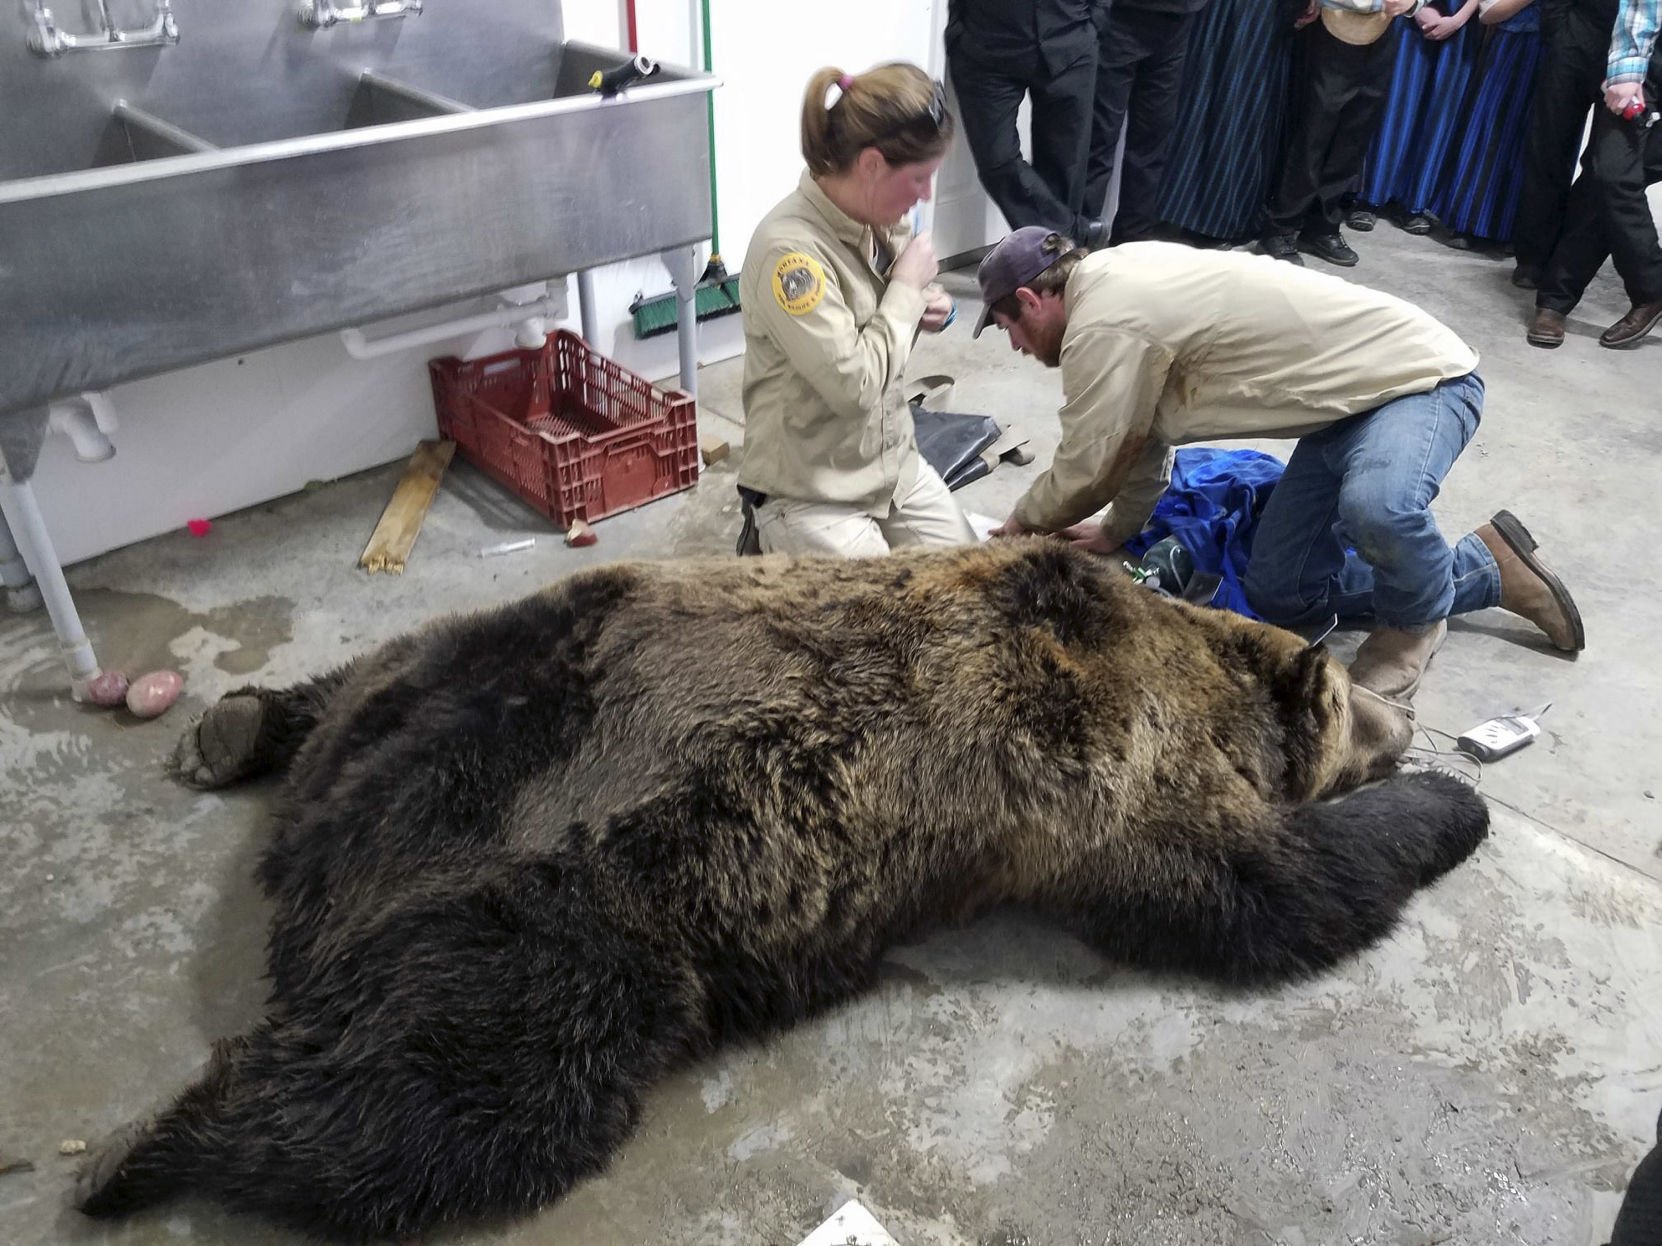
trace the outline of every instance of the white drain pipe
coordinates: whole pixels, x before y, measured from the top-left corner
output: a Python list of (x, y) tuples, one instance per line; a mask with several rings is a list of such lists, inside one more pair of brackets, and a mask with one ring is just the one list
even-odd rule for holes
[(340, 330), (340, 337), (347, 352), (355, 359), (367, 360), (494, 328), (516, 327), (516, 345), (526, 349), (538, 349), (546, 340), (550, 323), (565, 315), (564, 296), (548, 291), (546, 285), (542, 296), (526, 303), (510, 303), (493, 310), (371, 340), (359, 327)]
[(88, 392), (76, 398), (51, 404), (49, 410), (48, 430), (65, 435), (73, 444), (77, 458), (83, 462), (102, 462), (114, 456), (117, 450), (107, 434), (117, 427), (113, 406), (107, 395), (101, 392)]
[(82, 626), (60, 564), (56, 556), (31, 485), (28, 481), (18, 483), (8, 474), (0, 473), (0, 513), (15, 530), (17, 541), (32, 551), (36, 560), (40, 591), (59, 640), (61, 654), (71, 673), (73, 698), (77, 701), (84, 701), (87, 684), (101, 672)]

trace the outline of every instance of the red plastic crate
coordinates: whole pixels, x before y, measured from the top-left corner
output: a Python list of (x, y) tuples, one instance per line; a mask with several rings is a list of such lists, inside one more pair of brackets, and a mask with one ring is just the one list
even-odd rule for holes
[(695, 399), (683, 391), (664, 391), (595, 351), (578, 335), (561, 329), (540, 350), (516, 350), (471, 361), (448, 357), (429, 361), (440, 435), (455, 441), (461, 454), (564, 529), (578, 518), (591, 522), (693, 486), (699, 473)]

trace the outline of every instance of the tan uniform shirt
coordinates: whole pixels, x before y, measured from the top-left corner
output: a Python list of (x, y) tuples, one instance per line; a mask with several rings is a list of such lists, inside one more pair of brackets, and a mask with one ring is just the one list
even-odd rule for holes
[(797, 189), (765, 217), (752, 236), (740, 279), (746, 346), (743, 397), (746, 428), (740, 483), (767, 495), (799, 501), (845, 503), (881, 519), (887, 516), (896, 493), (907, 492), (917, 477), (919, 458), (911, 415), (902, 391), (902, 375), (926, 305), (922, 293), (908, 285), (888, 282), (882, 274), (910, 238), (908, 227), (878, 232), (849, 218), (805, 172)]
[(1055, 460), (1018, 502), (1013, 515), (1026, 528), (1051, 532), (1082, 520), (1112, 502), (1101, 528), (1115, 545), (1140, 532), (1169, 481), (1173, 446), (1202, 440), (1300, 436), (1475, 370), (1479, 355), (1448, 328), (1418, 307), (1393, 296), (1265, 257), (1149, 242), (1094, 253), (1079, 264), (1063, 292), (1069, 320), (1060, 353), (1064, 400), (1060, 413), (1062, 433)]

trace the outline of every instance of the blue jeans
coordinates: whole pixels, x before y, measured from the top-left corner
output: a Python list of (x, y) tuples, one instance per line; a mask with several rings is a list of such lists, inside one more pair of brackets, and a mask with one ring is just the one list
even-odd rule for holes
[(1484, 386), (1476, 372), (1443, 382), (1429, 392), (1402, 397), (1300, 439), (1259, 520), (1244, 586), (1250, 605), (1268, 621), (1295, 628), (1331, 617), (1371, 616), (1388, 627), (1419, 631), (1451, 615), (1492, 607), (1500, 602), (1500, 572), (1493, 555), (1474, 533), (1450, 549), (1428, 509), (1448, 471), (1479, 427)]

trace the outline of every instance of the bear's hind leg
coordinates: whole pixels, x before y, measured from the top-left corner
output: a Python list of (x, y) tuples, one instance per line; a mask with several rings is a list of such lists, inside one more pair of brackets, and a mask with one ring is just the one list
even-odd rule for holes
[(696, 982), (648, 941), (624, 932), (588, 899), (589, 879), (525, 862), (469, 889), (441, 890), (408, 903), (361, 928), (251, 1035), (221, 1047), (206, 1077), (152, 1123), (128, 1128), (89, 1161), (78, 1204), (90, 1215), (121, 1215), (188, 1191), (334, 1240), (407, 1239), (456, 1218), (530, 1213), (603, 1168), (635, 1126), (643, 1091), (692, 1049), (690, 1022), (699, 1005)]

